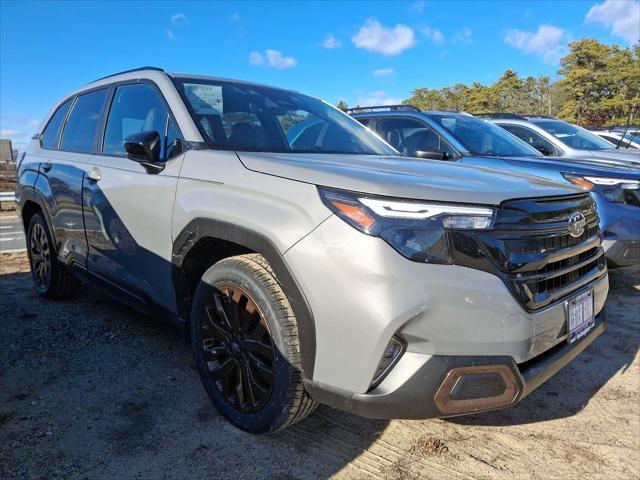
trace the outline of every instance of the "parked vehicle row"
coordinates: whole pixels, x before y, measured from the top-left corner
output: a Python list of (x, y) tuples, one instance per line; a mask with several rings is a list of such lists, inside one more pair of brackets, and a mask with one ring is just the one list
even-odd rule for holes
[[(591, 171), (586, 163), (574, 161), (582, 170), (566, 170), (496, 125), (466, 115), (411, 111), (359, 114), (356, 120), (319, 99), (273, 87), (206, 76), (172, 74), (149, 67), (108, 76), (76, 90), (55, 105), (21, 161), (16, 196), (27, 237), (32, 276), (36, 290), (46, 298), (66, 298), (77, 292), (77, 281), (89, 284), (141, 311), (186, 328), (203, 386), (220, 412), (236, 426), (252, 433), (272, 432), (304, 419), (320, 403), (375, 418), (424, 418), (461, 415), (515, 405), (590, 345), (605, 330), (608, 277), (599, 214), (607, 213), (601, 196), (611, 203), (637, 209), (632, 170), (621, 165), (607, 165), (604, 174)], [(600, 185), (624, 192), (625, 201), (599, 193)], [(595, 177), (623, 181), (603, 183)], [(585, 181), (599, 186), (586, 191)]]
[(605, 235), (603, 244), (610, 267), (627, 266), (640, 263), (640, 168), (630, 162), (612, 159), (604, 160), (582, 159), (575, 157), (545, 157), (539, 150), (545, 150), (523, 131), (529, 128), (495, 122), (488, 122), (465, 113), (439, 112), (422, 112), (413, 106), (353, 108), (350, 113), (362, 123), (377, 133), (402, 154), (410, 157), (429, 158), (520, 173), (524, 172), (546, 177), (555, 181), (568, 182), (581, 186), (590, 191), (597, 204), (601, 232)]

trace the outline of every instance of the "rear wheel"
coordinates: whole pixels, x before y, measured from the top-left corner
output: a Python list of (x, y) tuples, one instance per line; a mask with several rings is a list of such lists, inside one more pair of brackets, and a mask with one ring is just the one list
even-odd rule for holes
[(218, 410), (237, 427), (252, 433), (272, 432), (286, 427), (304, 418), (314, 410), (317, 404), (307, 394), (302, 383), (300, 355), (296, 319), (285, 295), (266, 260), (258, 254), (249, 254), (222, 260), (205, 272), (195, 294), (191, 318), (192, 347), (197, 367), (206, 390)]
[(27, 251), (33, 280), (36, 291), (41, 295), (50, 299), (61, 299), (70, 297), (73, 293), (77, 284), (71, 274), (58, 263), (51, 236), (47, 224), (40, 213), (35, 213), (30, 220), (27, 235)]

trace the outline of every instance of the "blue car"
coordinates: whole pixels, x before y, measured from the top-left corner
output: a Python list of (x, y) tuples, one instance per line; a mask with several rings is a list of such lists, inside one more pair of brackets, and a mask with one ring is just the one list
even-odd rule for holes
[(601, 224), (607, 261), (611, 268), (640, 264), (640, 170), (634, 163), (621, 160), (563, 158), (544, 156), (537, 150), (505, 130), (491, 123), (465, 113), (423, 111), (408, 105), (360, 108), (348, 110), (353, 117), (379, 135), (403, 155), (413, 157), (475, 165), (495, 169), (529, 173), (580, 185), (591, 192), (596, 201)]

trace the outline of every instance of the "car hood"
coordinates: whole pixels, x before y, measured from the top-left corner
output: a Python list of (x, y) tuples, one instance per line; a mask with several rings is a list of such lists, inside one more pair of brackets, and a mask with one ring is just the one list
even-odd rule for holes
[[(584, 159), (580, 159), (564, 157), (509, 157), (496, 159), (494, 158), (489, 161), (483, 158), (481, 165), (496, 168), (509, 168), (508, 165), (514, 165), (523, 168), (531, 169), (531, 173), (539, 175), (541, 171), (551, 171), (555, 172), (626, 178), (638, 178), (640, 175), (640, 170), (626, 162), (608, 160)], [(499, 166), (503, 161), (507, 166)]]
[(509, 172), (474, 165), (470, 166), (439, 161), (392, 156), (376, 156), (372, 155), (269, 153), (238, 152), (238, 156), (246, 168), (253, 171), (317, 185), (378, 195), (415, 199), (497, 205), (507, 199), (575, 194), (584, 191), (576, 187), (523, 173)]
[(592, 150), (585, 152), (590, 158), (621, 161), (631, 165), (640, 166), (640, 151), (636, 150), (635, 151), (631, 150), (609, 149), (611, 150)]

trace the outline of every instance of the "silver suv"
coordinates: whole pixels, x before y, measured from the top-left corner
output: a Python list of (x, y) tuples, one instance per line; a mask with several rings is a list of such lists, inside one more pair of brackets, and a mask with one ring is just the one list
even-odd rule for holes
[(576, 187), (518, 173), (399, 157), (396, 151), (357, 121), (318, 99), (282, 89), (210, 77), (166, 73), (158, 69), (145, 68), (109, 76), (78, 89), (56, 104), (19, 165), (18, 203), (28, 240), (28, 252), (36, 291), (48, 298), (65, 298), (77, 292), (77, 282), (89, 284), (146, 313), (182, 325), (188, 331), (199, 375), (215, 406), (237, 427), (256, 433), (276, 431), (308, 416), (320, 402), (362, 415), (383, 418), (423, 418), (464, 414), (514, 405), (571, 360), (604, 330), (608, 279), (593, 199)]
[(498, 113), (493, 113), (478, 115), (498, 125), (532, 146), (547, 156), (566, 157), (605, 163), (623, 163), (636, 166), (640, 165), (640, 151), (616, 148), (614, 144), (579, 126), (549, 117), (523, 117), (518, 115)]

